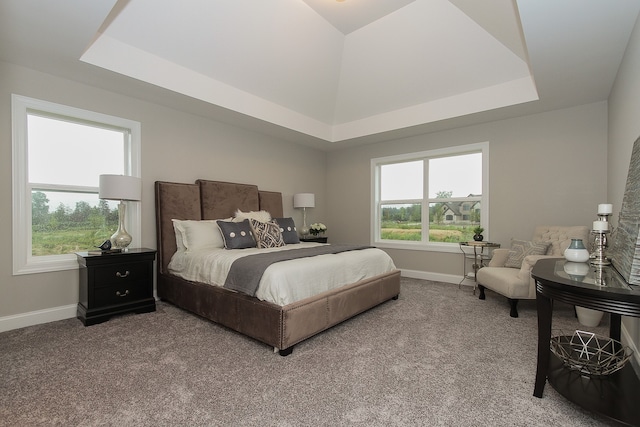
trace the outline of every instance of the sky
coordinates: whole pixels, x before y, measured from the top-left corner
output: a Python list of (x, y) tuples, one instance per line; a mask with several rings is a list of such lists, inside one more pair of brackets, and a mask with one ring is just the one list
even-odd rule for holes
[[(123, 156), (125, 145), (122, 131), (97, 127), (86, 124), (75, 123), (59, 119), (53, 119), (30, 114), (28, 120), (28, 158), (29, 170), (28, 179), (30, 183), (43, 183), (65, 185), (76, 187), (99, 187), (99, 174), (124, 174)], [(61, 202), (74, 209), (79, 193), (64, 193), (46, 191), (49, 202), (50, 211), (54, 211)], [(99, 201), (97, 194), (86, 194), (80, 198), (96, 206)]]
[[(452, 197), (466, 197), (470, 194), (482, 195), (482, 153), (473, 153), (471, 154), (459, 155), (430, 159), (428, 163), (429, 175), (429, 197), (436, 197), (437, 192), (446, 191), (452, 191)], [(382, 200), (415, 199), (421, 199), (423, 188), (423, 160), (386, 165), (382, 166)]]

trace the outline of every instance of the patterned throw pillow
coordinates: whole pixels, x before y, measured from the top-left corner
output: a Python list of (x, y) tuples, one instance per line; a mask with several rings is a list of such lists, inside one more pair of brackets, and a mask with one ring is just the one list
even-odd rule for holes
[(253, 219), (249, 219), (252, 230), (256, 239), (258, 248), (269, 248), (280, 247), (285, 245), (280, 228), (280, 227), (276, 221), (263, 222)]
[(225, 247), (227, 249), (240, 249), (256, 247), (256, 243), (248, 219), (241, 222), (227, 222), (218, 220), (217, 223), (223, 236)]
[(536, 242), (516, 240), (512, 240), (510, 250), (504, 266), (514, 268), (520, 268), (525, 257), (529, 255), (544, 255), (549, 245), (549, 242)]
[(289, 217), (290, 218), (274, 218), (274, 219), (280, 227), (280, 230), (285, 244), (296, 244), (300, 242), (295, 224), (293, 218)]

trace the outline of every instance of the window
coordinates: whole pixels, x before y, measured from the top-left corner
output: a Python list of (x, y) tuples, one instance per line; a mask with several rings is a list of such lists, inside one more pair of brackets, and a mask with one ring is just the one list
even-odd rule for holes
[(488, 229), (488, 143), (475, 144), (404, 155), (372, 159), (372, 242), (377, 246), (449, 251), (454, 250), (459, 251), (457, 243), (472, 240), (473, 228), (479, 226)]
[[(140, 123), (132, 121), (20, 96), (12, 95), (13, 153), (13, 274), (22, 274), (78, 268), (75, 252), (91, 249), (110, 237), (117, 228), (117, 202), (98, 200), (99, 174), (118, 174), (140, 176)], [(128, 205), (126, 228), (140, 242), (140, 215), (138, 203)]]

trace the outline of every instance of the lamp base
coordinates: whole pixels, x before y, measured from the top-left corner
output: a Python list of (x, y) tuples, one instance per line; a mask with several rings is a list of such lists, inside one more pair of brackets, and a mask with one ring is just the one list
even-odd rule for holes
[(118, 206), (119, 221), (119, 225), (117, 231), (112, 235), (110, 239), (113, 247), (126, 251), (126, 249), (130, 244), (132, 240), (132, 236), (126, 231), (125, 226), (125, 221), (126, 205), (121, 201)]

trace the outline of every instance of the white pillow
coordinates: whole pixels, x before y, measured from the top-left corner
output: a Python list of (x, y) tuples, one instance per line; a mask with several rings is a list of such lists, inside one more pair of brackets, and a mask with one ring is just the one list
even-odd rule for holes
[(270, 213), (264, 210), (256, 211), (244, 212), (238, 209), (235, 214), (234, 222), (241, 222), (247, 219), (253, 219), (265, 223), (271, 221), (271, 217)]
[(183, 242), (183, 238), (182, 236), (183, 232), (179, 229), (178, 224), (181, 220), (172, 219), (175, 236), (176, 240), (177, 248), (178, 251), (185, 251), (186, 249)]
[[(174, 227), (179, 232), (184, 250), (189, 251), (195, 251), (205, 249), (224, 248), (224, 241), (216, 220), (177, 220), (173, 219)], [(176, 235), (176, 240), (179, 240)]]

